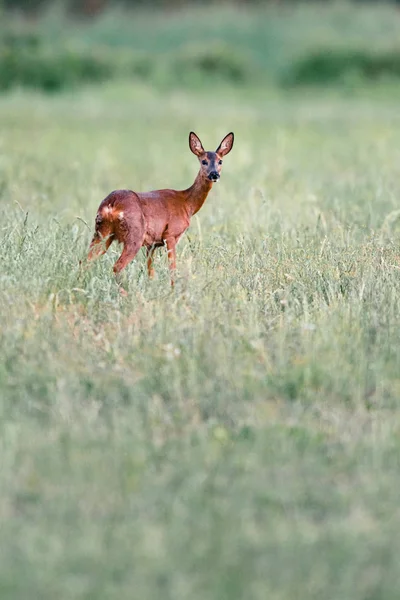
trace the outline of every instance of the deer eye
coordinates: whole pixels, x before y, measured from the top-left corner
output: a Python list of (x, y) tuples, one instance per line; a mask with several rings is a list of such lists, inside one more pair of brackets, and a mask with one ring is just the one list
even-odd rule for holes
[(208, 164), (207, 160), (202, 160), (202, 164), (204, 165), (208, 165)]
[(218, 163), (220, 165), (222, 165), (223, 161), (221, 160), (219, 160)]

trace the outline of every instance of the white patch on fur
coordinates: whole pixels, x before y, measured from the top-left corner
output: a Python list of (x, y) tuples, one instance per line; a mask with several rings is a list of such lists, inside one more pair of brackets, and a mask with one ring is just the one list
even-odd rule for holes
[(106, 205), (108, 206), (105, 206), (103, 210), (104, 210), (105, 213), (109, 213), (112, 212), (113, 209), (112, 209), (111, 205)]
[(124, 212), (122, 211), (121, 210), (118, 216), (118, 217), (121, 221), (124, 217)]

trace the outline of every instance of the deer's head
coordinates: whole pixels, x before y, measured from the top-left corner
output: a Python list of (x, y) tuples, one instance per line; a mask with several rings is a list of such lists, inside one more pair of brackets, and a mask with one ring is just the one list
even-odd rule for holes
[(226, 135), (223, 139), (215, 152), (211, 151), (205, 151), (199, 137), (194, 132), (190, 132), (189, 137), (189, 146), (192, 152), (198, 157), (200, 164), (200, 170), (203, 176), (212, 182), (218, 182), (222, 167), (224, 156), (230, 152), (233, 146), (234, 139), (234, 135), (232, 132)]

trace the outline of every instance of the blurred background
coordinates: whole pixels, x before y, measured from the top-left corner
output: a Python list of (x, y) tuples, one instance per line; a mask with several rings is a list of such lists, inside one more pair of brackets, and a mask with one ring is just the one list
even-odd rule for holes
[[(244, 600), (399, 600), (400, 457), (400, 209), (400, 6), (394, 2), (229, 2), (66, 0), (0, 0), (0, 598), (7, 600), (132, 600)], [(130, 295), (122, 298), (111, 270), (120, 250), (116, 244), (98, 261), (83, 269), (99, 203), (112, 189), (187, 189), (197, 174), (197, 161), (188, 148), (188, 131), (195, 130), (211, 151), (230, 130), (235, 132), (235, 147), (224, 163), (223, 177), (179, 243), (177, 292), (170, 292), (167, 252), (159, 252), (155, 259), (156, 280), (149, 281), (143, 251), (126, 268), (121, 282)]]
[(305, 86), (334, 86), (348, 90), (370, 83), (392, 84), (400, 78), (400, 2), (332, 2), (328, 0), (312, 3), (278, 0), (253, 1), (249, 0), (192, 2), (187, 0), (68, 0), (53, 2), (46, 0), (0, 0), (0, 91), (17, 86), (36, 88), (52, 92), (88, 83), (115, 79), (146, 82), (153, 86), (195, 88), (212, 85), (226, 85), (249, 89), (265, 86), (289, 89)]

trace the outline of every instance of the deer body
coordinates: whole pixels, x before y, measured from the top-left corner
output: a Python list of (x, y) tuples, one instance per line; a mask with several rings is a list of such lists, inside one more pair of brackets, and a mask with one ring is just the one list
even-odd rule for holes
[(174, 282), (174, 273), (176, 266), (176, 244), (189, 226), (191, 217), (202, 207), (213, 184), (219, 180), (223, 156), (231, 150), (233, 143), (233, 133), (228, 134), (222, 141), (216, 152), (205, 152), (198, 137), (191, 131), (189, 138), (190, 149), (198, 156), (201, 165), (200, 170), (192, 186), (185, 190), (180, 191), (168, 189), (139, 193), (129, 190), (117, 190), (110, 193), (100, 204), (96, 217), (94, 238), (91, 243), (88, 258), (90, 260), (105, 253), (114, 240), (124, 245), (121, 255), (114, 265), (114, 273), (119, 273), (134, 258), (141, 247), (147, 247), (147, 262), (149, 277), (153, 276), (152, 258), (155, 248), (166, 245), (168, 252), (172, 286)]

